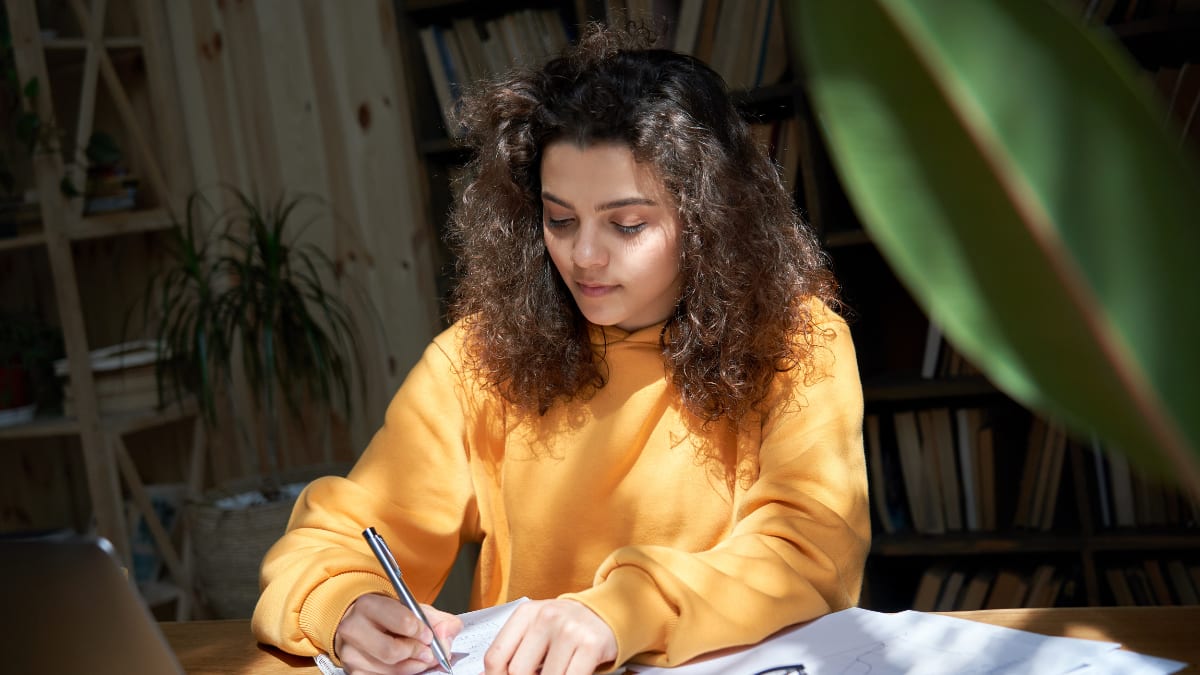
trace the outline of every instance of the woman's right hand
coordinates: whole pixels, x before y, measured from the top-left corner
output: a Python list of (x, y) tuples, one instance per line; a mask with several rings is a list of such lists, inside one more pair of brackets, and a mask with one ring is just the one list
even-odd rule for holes
[[(347, 675), (411, 675), (439, 665), (431, 647), (432, 634), (421, 620), (400, 601), (392, 597), (376, 594), (369, 594), (358, 598), (345, 613), (338, 626), (335, 636), (335, 650)], [(427, 605), (422, 605), (422, 609), (448, 654), (453, 640), (462, 629), (462, 622), (457, 616), (443, 612)]]

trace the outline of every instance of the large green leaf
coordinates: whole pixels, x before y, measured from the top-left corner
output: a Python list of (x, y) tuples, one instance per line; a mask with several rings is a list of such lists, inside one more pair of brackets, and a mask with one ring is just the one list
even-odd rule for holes
[(853, 2), (795, 2), (788, 8), (816, 110), (839, 173), (859, 216), (892, 267), (951, 340), (1002, 389), (1025, 404), (1107, 439), (1146, 465), (1172, 468), (1187, 485), (1200, 489), (1200, 315), (1195, 298), (1200, 285), (1200, 178), (1163, 123), (1163, 112), (1120, 48), (1095, 34), (1060, 7), (1044, 2), (1000, 0), (857, 0)]

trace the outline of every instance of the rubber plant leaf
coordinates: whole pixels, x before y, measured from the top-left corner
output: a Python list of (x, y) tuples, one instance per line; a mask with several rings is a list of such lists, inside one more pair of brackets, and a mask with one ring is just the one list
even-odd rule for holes
[(797, 55), (805, 69), (812, 102), (838, 172), (860, 220), (888, 262), (949, 340), (1005, 393), (1082, 434), (1094, 433), (1147, 467), (1174, 472), (1182, 483), (1200, 491), (1200, 316), (1194, 295), (1200, 290), (1200, 172), (1165, 119), (1165, 112), (1122, 48), (1069, 12), (1071, 5), (1003, 0), (860, 0), (856, 2), (793, 2), (787, 8)]

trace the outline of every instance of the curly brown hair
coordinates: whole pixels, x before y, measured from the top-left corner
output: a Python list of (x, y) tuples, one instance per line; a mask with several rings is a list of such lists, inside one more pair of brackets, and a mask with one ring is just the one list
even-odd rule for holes
[(718, 74), (696, 58), (650, 47), (654, 33), (635, 27), (618, 30), (592, 24), (574, 47), (539, 68), (518, 69), (465, 95), (457, 114), (472, 156), (466, 168), (463, 190), (450, 219), (450, 241), (458, 257), (458, 278), (450, 316), (464, 320), (468, 361), (479, 377), (520, 409), (543, 413), (556, 401), (588, 396), (606, 382), (603, 357), (590, 344), (588, 324), (554, 266), (543, 242), (540, 175), (541, 152), (553, 141), (570, 141), (581, 147), (614, 141), (629, 146), (636, 161), (652, 165), (679, 206), (682, 294), (660, 337), (668, 375), (687, 409), (706, 422), (724, 417), (737, 422), (768, 397), (776, 373), (798, 367), (811, 368), (815, 328), (808, 301), (815, 298), (836, 309), (837, 285), (814, 233), (802, 222), (772, 160), (754, 139)]

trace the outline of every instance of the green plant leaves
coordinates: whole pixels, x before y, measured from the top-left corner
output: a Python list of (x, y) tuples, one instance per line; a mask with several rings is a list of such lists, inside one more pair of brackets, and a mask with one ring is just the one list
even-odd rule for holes
[(1116, 46), (1098, 39), (1061, 8), (1044, 2), (901, 0), (849, 2), (802, 2), (788, 7), (816, 109), (838, 170), (860, 218), (893, 268), (950, 339), (1002, 389), (1025, 404), (1066, 421), (1082, 432), (1094, 431), (1146, 465), (1173, 468), (1185, 483), (1200, 489), (1200, 355), (1194, 346), (1200, 323), (1192, 296), (1200, 287), (1200, 268), (1193, 259), (1200, 250), (1200, 178), (1165, 126), (1148, 88)]
[(85, 151), (90, 167), (108, 167), (118, 164), (123, 158), (123, 154), (115, 138), (106, 132), (96, 131), (91, 134)]
[(187, 390), (195, 395), (207, 422), (212, 425), (217, 421), (216, 388), (228, 386), (229, 379), (228, 364), (231, 351), (221, 319), (217, 294), (221, 286), (222, 266), (217, 256), (209, 253), (211, 222), (206, 226), (205, 221), (210, 217), (209, 206), (197, 193), (188, 198), (184, 220), (172, 230), (171, 263), (150, 279), (144, 294), (144, 321), (153, 316), (159, 351), (156, 371), (160, 400), (165, 399), (166, 388), (170, 386), (178, 399)]
[(263, 401), (269, 406), (273, 405), (273, 393), (276, 383), (294, 413), (300, 408), (299, 394), (307, 393), (322, 402), (339, 401), (348, 408), (350, 403), (349, 382), (353, 355), (357, 346), (348, 307), (337, 297), (324, 291), (321, 270), (333, 277), (333, 262), (314, 246), (297, 243), (306, 221), (300, 220), (296, 210), (305, 204), (304, 198), (284, 198), (262, 205), (238, 192), (238, 203), (223, 237), (231, 252), (220, 260), (225, 272), (235, 281), (221, 296), (223, 321), (229, 341), (240, 340), (243, 345), (243, 365), (252, 385), (263, 392)]
[(173, 262), (151, 281), (144, 298), (146, 311), (153, 307), (160, 344), (160, 374), (170, 374), (175, 383), (196, 394), (210, 424), (217, 419), (215, 390), (229, 386), (234, 354), (240, 352), (242, 368), (266, 413), (269, 435), (276, 426), (275, 391), (282, 392), (292, 414), (298, 414), (305, 400), (340, 404), (348, 413), (351, 407), (349, 383), (357, 363), (357, 343), (349, 307), (337, 296), (325, 291), (326, 279), (335, 279), (332, 261), (315, 247), (296, 243), (306, 223), (298, 218), (296, 209), (309, 200), (303, 197), (288, 197), (264, 204), (233, 190), (234, 208), (217, 214), (196, 193), (189, 198), (185, 220), (174, 229)]

